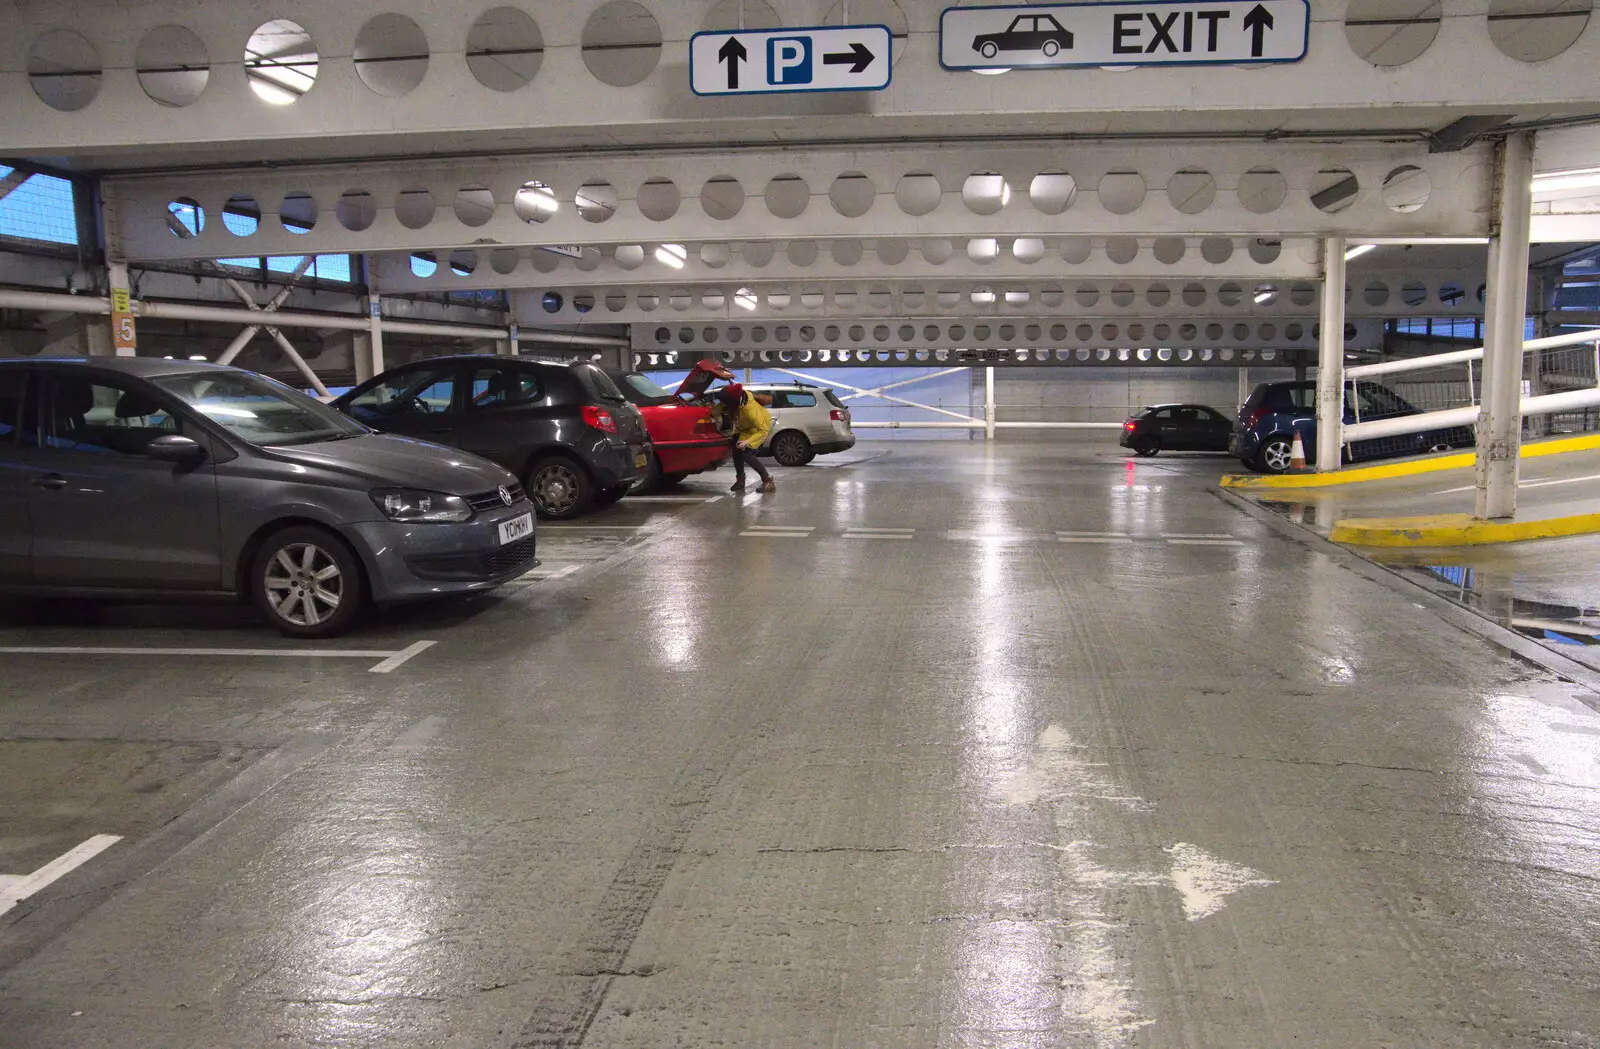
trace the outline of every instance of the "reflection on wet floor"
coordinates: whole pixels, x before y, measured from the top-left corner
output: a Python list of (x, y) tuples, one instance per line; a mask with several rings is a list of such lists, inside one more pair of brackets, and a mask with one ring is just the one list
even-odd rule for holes
[[(1600, 587), (1600, 574), (1595, 574), (1595, 537), (1577, 537), (1488, 546), (1425, 550), (1369, 549), (1355, 552), (1576, 661), (1600, 670)], [(1257, 500), (1258, 504), (1291, 522), (1326, 536), (1340, 514), (1337, 502), (1297, 497)]]
[(1325, 507), (1322, 503), (1312, 500), (1259, 499), (1258, 504), (1265, 508), (1284, 517), (1292, 523), (1312, 528), (1322, 534), (1327, 534), (1334, 522), (1335, 514), (1332, 508)]
[(1600, 669), (1600, 608), (1531, 600), (1515, 596), (1516, 578), (1465, 564), (1410, 564), (1402, 560), (1375, 558), (1378, 562), (1427, 587), (1522, 634), (1586, 665)]

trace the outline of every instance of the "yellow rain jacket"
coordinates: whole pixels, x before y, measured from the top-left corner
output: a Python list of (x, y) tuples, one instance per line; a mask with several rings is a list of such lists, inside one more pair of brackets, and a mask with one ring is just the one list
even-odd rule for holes
[[(771, 434), (774, 424), (769, 410), (748, 393), (745, 393), (733, 422), (734, 435), (740, 445), (753, 451), (759, 449)], [(727, 410), (726, 406), (719, 403), (714, 406), (720, 424)]]

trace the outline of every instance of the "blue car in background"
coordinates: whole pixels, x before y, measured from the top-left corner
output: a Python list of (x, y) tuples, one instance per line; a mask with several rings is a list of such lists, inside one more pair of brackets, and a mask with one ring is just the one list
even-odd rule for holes
[[(1294, 434), (1299, 433), (1308, 464), (1315, 463), (1317, 439), (1315, 381), (1280, 381), (1257, 385), (1238, 412), (1229, 451), (1250, 468), (1265, 473), (1283, 473), (1289, 468)], [(1341, 461), (1357, 462), (1444, 451), (1475, 444), (1474, 430), (1466, 426), (1346, 443)], [(1346, 424), (1422, 413), (1388, 387), (1373, 382), (1351, 382), (1345, 384), (1344, 419)]]

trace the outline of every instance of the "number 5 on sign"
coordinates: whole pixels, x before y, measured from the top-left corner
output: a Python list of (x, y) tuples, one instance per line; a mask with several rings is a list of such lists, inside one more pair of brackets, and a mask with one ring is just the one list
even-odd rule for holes
[(134, 318), (132, 313), (118, 313), (112, 315), (113, 346), (115, 350), (119, 351), (136, 349), (136, 332)]

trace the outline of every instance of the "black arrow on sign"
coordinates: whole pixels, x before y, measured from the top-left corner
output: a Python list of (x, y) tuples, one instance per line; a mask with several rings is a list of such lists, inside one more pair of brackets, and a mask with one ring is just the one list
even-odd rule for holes
[(727, 63), (728, 69), (728, 76), (727, 85), (729, 90), (736, 90), (739, 86), (739, 63), (746, 60), (748, 56), (746, 48), (736, 37), (730, 37), (721, 47), (717, 53), (719, 61)]
[(1244, 18), (1243, 25), (1252, 32), (1252, 57), (1260, 57), (1263, 53), (1264, 37), (1266, 30), (1273, 28), (1274, 22), (1273, 16), (1265, 7), (1258, 3)]
[(876, 56), (870, 49), (860, 42), (852, 42), (850, 52), (824, 53), (823, 60), (826, 65), (851, 64), (850, 73), (858, 74), (868, 68)]

